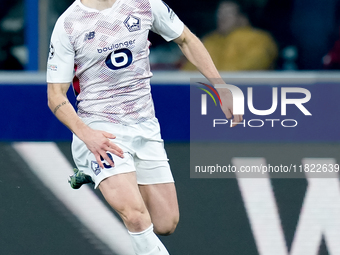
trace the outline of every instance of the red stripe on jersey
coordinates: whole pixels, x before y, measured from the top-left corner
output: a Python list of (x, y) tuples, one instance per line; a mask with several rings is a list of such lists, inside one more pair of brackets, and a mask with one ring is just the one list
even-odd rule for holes
[[(76, 96), (80, 94), (80, 87), (79, 80), (77, 76), (74, 76), (73, 81), (73, 88)], [(77, 68), (76, 64), (74, 67), (75, 73), (77, 69)]]

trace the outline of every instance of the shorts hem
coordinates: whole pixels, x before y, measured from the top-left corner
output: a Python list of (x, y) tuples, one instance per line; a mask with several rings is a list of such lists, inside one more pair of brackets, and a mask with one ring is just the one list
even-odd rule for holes
[(119, 174), (123, 174), (127, 173), (136, 172), (136, 170), (134, 169), (126, 171), (125, 171), (113, 173), (108, 172), (104, 175), (98, 178), (96, 178), (95, 183), (94, 189), (98, 189), (99, 184), (104, 180), (112, 176), (119, 175)]
[(172, 181), (168, 180), (166, 181), (162, 181), (146, 182), (138, 182), (137, 180), (137, 184), (140, 185), (149, 185), (160, 184), (175, 183), (175, 182), (173, 179)]

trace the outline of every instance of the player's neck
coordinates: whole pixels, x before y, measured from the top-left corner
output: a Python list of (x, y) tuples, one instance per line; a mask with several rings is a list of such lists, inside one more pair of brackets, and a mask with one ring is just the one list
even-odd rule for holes
[(117, 0), (80, 0), (84, 6), (101, 11), (106, 9), (111, 8), (116, 1)]

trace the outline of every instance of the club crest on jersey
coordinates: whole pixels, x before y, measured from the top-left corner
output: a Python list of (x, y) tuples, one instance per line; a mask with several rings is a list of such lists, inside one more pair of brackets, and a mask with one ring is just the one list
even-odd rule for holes
[(130, 32), (132, 32), (137, 31), (141, 29), (141, 22), (140, 18), (136, 17), (132, 15), (128, 16), (124, 22), (125, 25)]

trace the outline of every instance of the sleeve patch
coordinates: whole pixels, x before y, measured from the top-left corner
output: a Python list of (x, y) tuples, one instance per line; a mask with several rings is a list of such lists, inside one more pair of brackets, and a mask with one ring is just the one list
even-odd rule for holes
[(49, 60), (53, 59), (53, 58), (55, 54), (55, 49), (53, 45), (53, 43), (51, 43), (50, 46), (49, 56)]
[(53, 71), (58, 71), (58, 66), (54, 64), (48, 64), (48, 65), (47, 69)]

